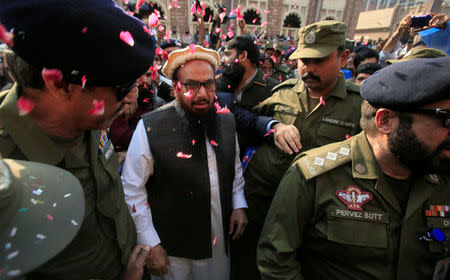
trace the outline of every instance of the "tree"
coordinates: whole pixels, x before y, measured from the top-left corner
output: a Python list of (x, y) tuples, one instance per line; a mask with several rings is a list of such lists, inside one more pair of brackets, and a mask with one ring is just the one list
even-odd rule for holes
[(292, 14), (287, 15), (285, 19), (284, 18), (284, 22), (283, 26), (286, 27), (292, 27), (299, 28), (301, 25), (301, 21), (298, 15), (294, 13), (290, 13)]
[(245, 12), (244, 13), (244, 17), (243, 15), (246, 24), (251, 24), (260, 25), (261, 23), (261, 18), (259, 14), (257, 14), (256, 10), (252, 9), (250, 9)]

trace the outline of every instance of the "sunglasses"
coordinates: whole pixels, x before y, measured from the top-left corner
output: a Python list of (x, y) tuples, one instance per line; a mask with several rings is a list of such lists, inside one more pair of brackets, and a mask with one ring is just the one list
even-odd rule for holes
[(426, 108), (419, 108), (407, 112), (411, 113), (422, 114), (423, 114), (435, 117), (443, 120), (443, 127), (448, 128), (450, 128), (450, 108), (445, 109), (441, 108), (428, 109)]
[(136, 85), (137, 83), (137, 81), (132, 81), (134, 82), (128, 82), (121, 85), (119, 85), (115, 86), (116, 94), (117, 98), (119, 101), (123, 100)]

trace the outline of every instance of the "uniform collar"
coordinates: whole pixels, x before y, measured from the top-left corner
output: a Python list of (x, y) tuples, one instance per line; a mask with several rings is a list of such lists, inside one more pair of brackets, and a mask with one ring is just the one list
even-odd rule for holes
[[(345, 99), (347, 95), (346, 86), (346, 81), (345, 77), (342, 72), (340, 72), (338, 81), (337, 82), (334, 88), (328, 93), (326, 97), (323, 97), (326, 99), (331, 96), (333, 96), (341, 99)], [(300, 78), (297, 83), (292, 89), (295, 92), (301, 93), (302, 92), (307, 92), (307, 89), (304, 83)]]
[[(378, 164), (374, 155), (371, 147), (367, 139), (366, 133), (363, 131), (357, 135), (352, 138), (354, 140), (351, 142), (352, 164), (352, 173), (354, 178), (371, 179), (378, 179), (380, 170)], [(434, 174), (424, 174), (424, 179), (428, 182), (434, 185), (438, 185), (440, 181), (439, 175)]]
[(30, 161), (35, 161), (45, 163), (51, 165), (56, 165), (62, 161), (64, 157), (64, 152), (54, 144), (54, 142), (39, 128), (29, 116), (20, 116), (17, 107), (17, 103), (19, 96), (19, 92), (23, 89), (16, 83), (6, 96), (4, 100), (0, 105), (0, 120), (2, 120), (5, 129), (14, 142)]
[(379, 167), (366, 136), (366, 134), (364, 131), (353, 137), (353, 141), (351, 142), (352, 162), (352, 173), (354, 178), (371, 179), (377, 179), (379, 175)]

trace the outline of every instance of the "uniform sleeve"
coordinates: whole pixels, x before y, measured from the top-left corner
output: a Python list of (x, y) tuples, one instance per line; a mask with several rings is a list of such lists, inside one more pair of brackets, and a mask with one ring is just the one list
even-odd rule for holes
[(305, 181), (294, 166), (291, 166), (284, 176), (275, 195), (267, 216), (260, 238), (257, 251), (257, 263), (263, 280), (281, 279), (285, 280), (296, 279), (302, 279), (300, 263), (298, 259), (298, 252), (301, 248), (303, 232), (305, 226), (312, 217), (314, 196), (313, 192), (307, 192), (315, 188), (306, 185)]
[(137, 232), (137, 243), (155, 246), (160, 243), (159, 237), (154, 227), (152, 220), (151, 210), (148, 204), (147, 194), (147, 190), (145, 185), (149, 177), (153, 172), (153, 166), (154, 160), (149, 147), (146, 131), (142, 120), (140, 120), (133, 135), (126, 157), (121, 178), (122, 180), (126, 202), (128, 206), (132, 217), (135, 223)]
[(233, 209), (246, 208), (248, 207), (245, 199), (244, 192), (244, 185), (245, 183), (243, 175), (242, 166), (239, 157), (239, 146), (237, 136), (235, 141), (236, 143), (235, 168), (235, 177), (233, 183), (232, 199), (233, 205)]

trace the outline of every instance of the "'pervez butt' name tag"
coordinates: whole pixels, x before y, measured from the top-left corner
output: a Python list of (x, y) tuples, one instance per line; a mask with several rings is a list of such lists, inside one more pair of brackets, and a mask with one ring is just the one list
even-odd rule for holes
[(331, 217), (335, 217), (349, 219), (366, 221), (375, 222), (388, 223), (388, 215), (385, 213), (376, 212), (368, 211), (354, 211), (346, 209), (341, 209), (336, 207), (332, 207), (330, 210), (330, 215)]

